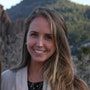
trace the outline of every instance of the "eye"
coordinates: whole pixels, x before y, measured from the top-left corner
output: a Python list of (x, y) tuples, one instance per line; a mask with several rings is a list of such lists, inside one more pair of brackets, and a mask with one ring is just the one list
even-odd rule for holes
[(31, 32), (30, 35), (30, 37), (38, 37), (38, 33), (34, 32)]
[(53, 36), (49, 34), (46, 34), (45, 37), (45, 39), (49, 41), (53, 40)]

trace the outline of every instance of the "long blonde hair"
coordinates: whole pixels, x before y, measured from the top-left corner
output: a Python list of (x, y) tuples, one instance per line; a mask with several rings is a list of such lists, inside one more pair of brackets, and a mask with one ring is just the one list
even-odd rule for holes
[(24, 41), (23, 45), (22, 60), (19, 66), (19, 68), (21, 68), (31, 63), (29, 62), (31, 61), (28, 61), (31, 57), (27, 50), (26, 46), (25, 42), (26, 44), (26, 38), (28, 30), (30, 24), (33, 20), (34, 19), (39, 16), (42, 16), (47, 19), (51, 26), (52, 32), (53, 32), (56, 46), (56, 50), (54, 54), (49, 58), (50, 59), (46, 61), (43, 68), (44, 72), (44, 75), (43, 73), (44, 78), (49, 84), (51, 86), (51, 90), (86, 90), (86, 86), (81, 80), (77, 78), (74, 72), (73, 65), (74, 65), (72, 61), (70, 49), (68, 41), (67, 28), (65, 22), (63, 18), (60, 14), (55, 11), (45, 8), (38, 8), (34, 10), (31, 15), (27, 18), (26, 23), (26, 27)]

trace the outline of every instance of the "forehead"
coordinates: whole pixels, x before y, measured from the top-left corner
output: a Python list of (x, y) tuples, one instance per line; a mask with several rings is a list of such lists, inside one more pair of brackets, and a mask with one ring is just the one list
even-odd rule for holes
[(39, 17), (34, 18), (31, 22), (29, 26), (29, 31), (36, 30), (40, 30), (48, 32), (51, 32), (51, 25), (49, 21), (48, 22), (48, 18), (47, 20), (46, 18), (42, 16), (37, 16)]
[(30, 25), (33, 23), (36, 24), (42, 22), (44, 22), (42, 24), (46, 23), (49, 24), (50, 23), (48, 19), (46, 17), (39, 15), (41, 16), (37, 16), (31, 20)]

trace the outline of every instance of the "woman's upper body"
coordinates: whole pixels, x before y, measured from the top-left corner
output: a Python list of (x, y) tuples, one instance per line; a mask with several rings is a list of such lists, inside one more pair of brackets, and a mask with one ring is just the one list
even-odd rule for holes
[[(27, 67), (25, 67), (17, 71), (7, 70), (2, 73), (2, 77), (1, 90), (29, 90), (27, 78)], [(43, 81), (43, 86), (42, 90), (51, 90), (50, 85), (45, 81)], [(79, 89), (80, 85), (79, 81), (80, 83), (81, 81), (78, 79), (77, 79), (74, 81), (78, 83), (76, 84), (75, 85), (76, 88), (73, 90), (80, 90), (82, 89), (80, 89)], [(83, 89), (82, 90), (88, 90), (86, 87)], [(82, 84), (85, 85), (85, 84), (83, 81)]]
[[(29, 90), (28, 87), (27, 74), (27, 67), (25, 67), (17, 71), (7, 70), (2, 73), (2, 77), (1, 90)], [(47, 84), (45, 80), (43, 83), (43, 89), (41, 90), (51, 90), (49, 86)]]
[[(7, 70), (2, 73), (2, 77), (1, 90), (29, 90), (29, 88), (27, 78), (27, 67), (25, 67), (17, 71)], [(43, 81), (43, 85), (42, 90), (51, 90), (50, 85), (46, 82), (48, 81)], [(77, 82), (77, 84), (75, 84), (75, 86), (76, 88), (72, 90), (82, 90), (77, 87), (80, 87), (80, 80), (79, 79), (75, 79), (75, 82)], [(84, 88), (84, 90), (89, 90), (86, 88)], [(86, 83), (82, 82), (83, 85), (86, 85), (84, 84)]]
[[(71, 54), (69, 45), (68, 41), (67, 32), (67, 28), (64, 20), (62, 16), (61, 16), (57, 13), (47, 8), (36, 8), (32, 13), (27, 19), (25, 25), (25, 34), (23, 43), (22, 58), (21, 62), (18, 67), (8, 71), (4, 72), (2, 76), (2, 90), (28, 90), (28, 81), (35, 82), (43, 81), (43, 90), (87, 90), (87, 87), (85, 83), (81, 80), (76, 77), (75, 74), (73, 66)], [(28, 68), (23, 68), (26, 67)]]

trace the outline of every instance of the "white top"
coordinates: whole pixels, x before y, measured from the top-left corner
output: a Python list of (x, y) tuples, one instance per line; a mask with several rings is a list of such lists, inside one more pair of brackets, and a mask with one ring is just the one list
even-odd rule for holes
[[(25, 67), (17, 71), (7, 70), (2, 73), (1, 82), (1, 90), (28, 90), (27, 77), (27, 67)], [(51, 90), (49, 86), (46, 81), (44, 81), (43, 88), (43, 90)]]

